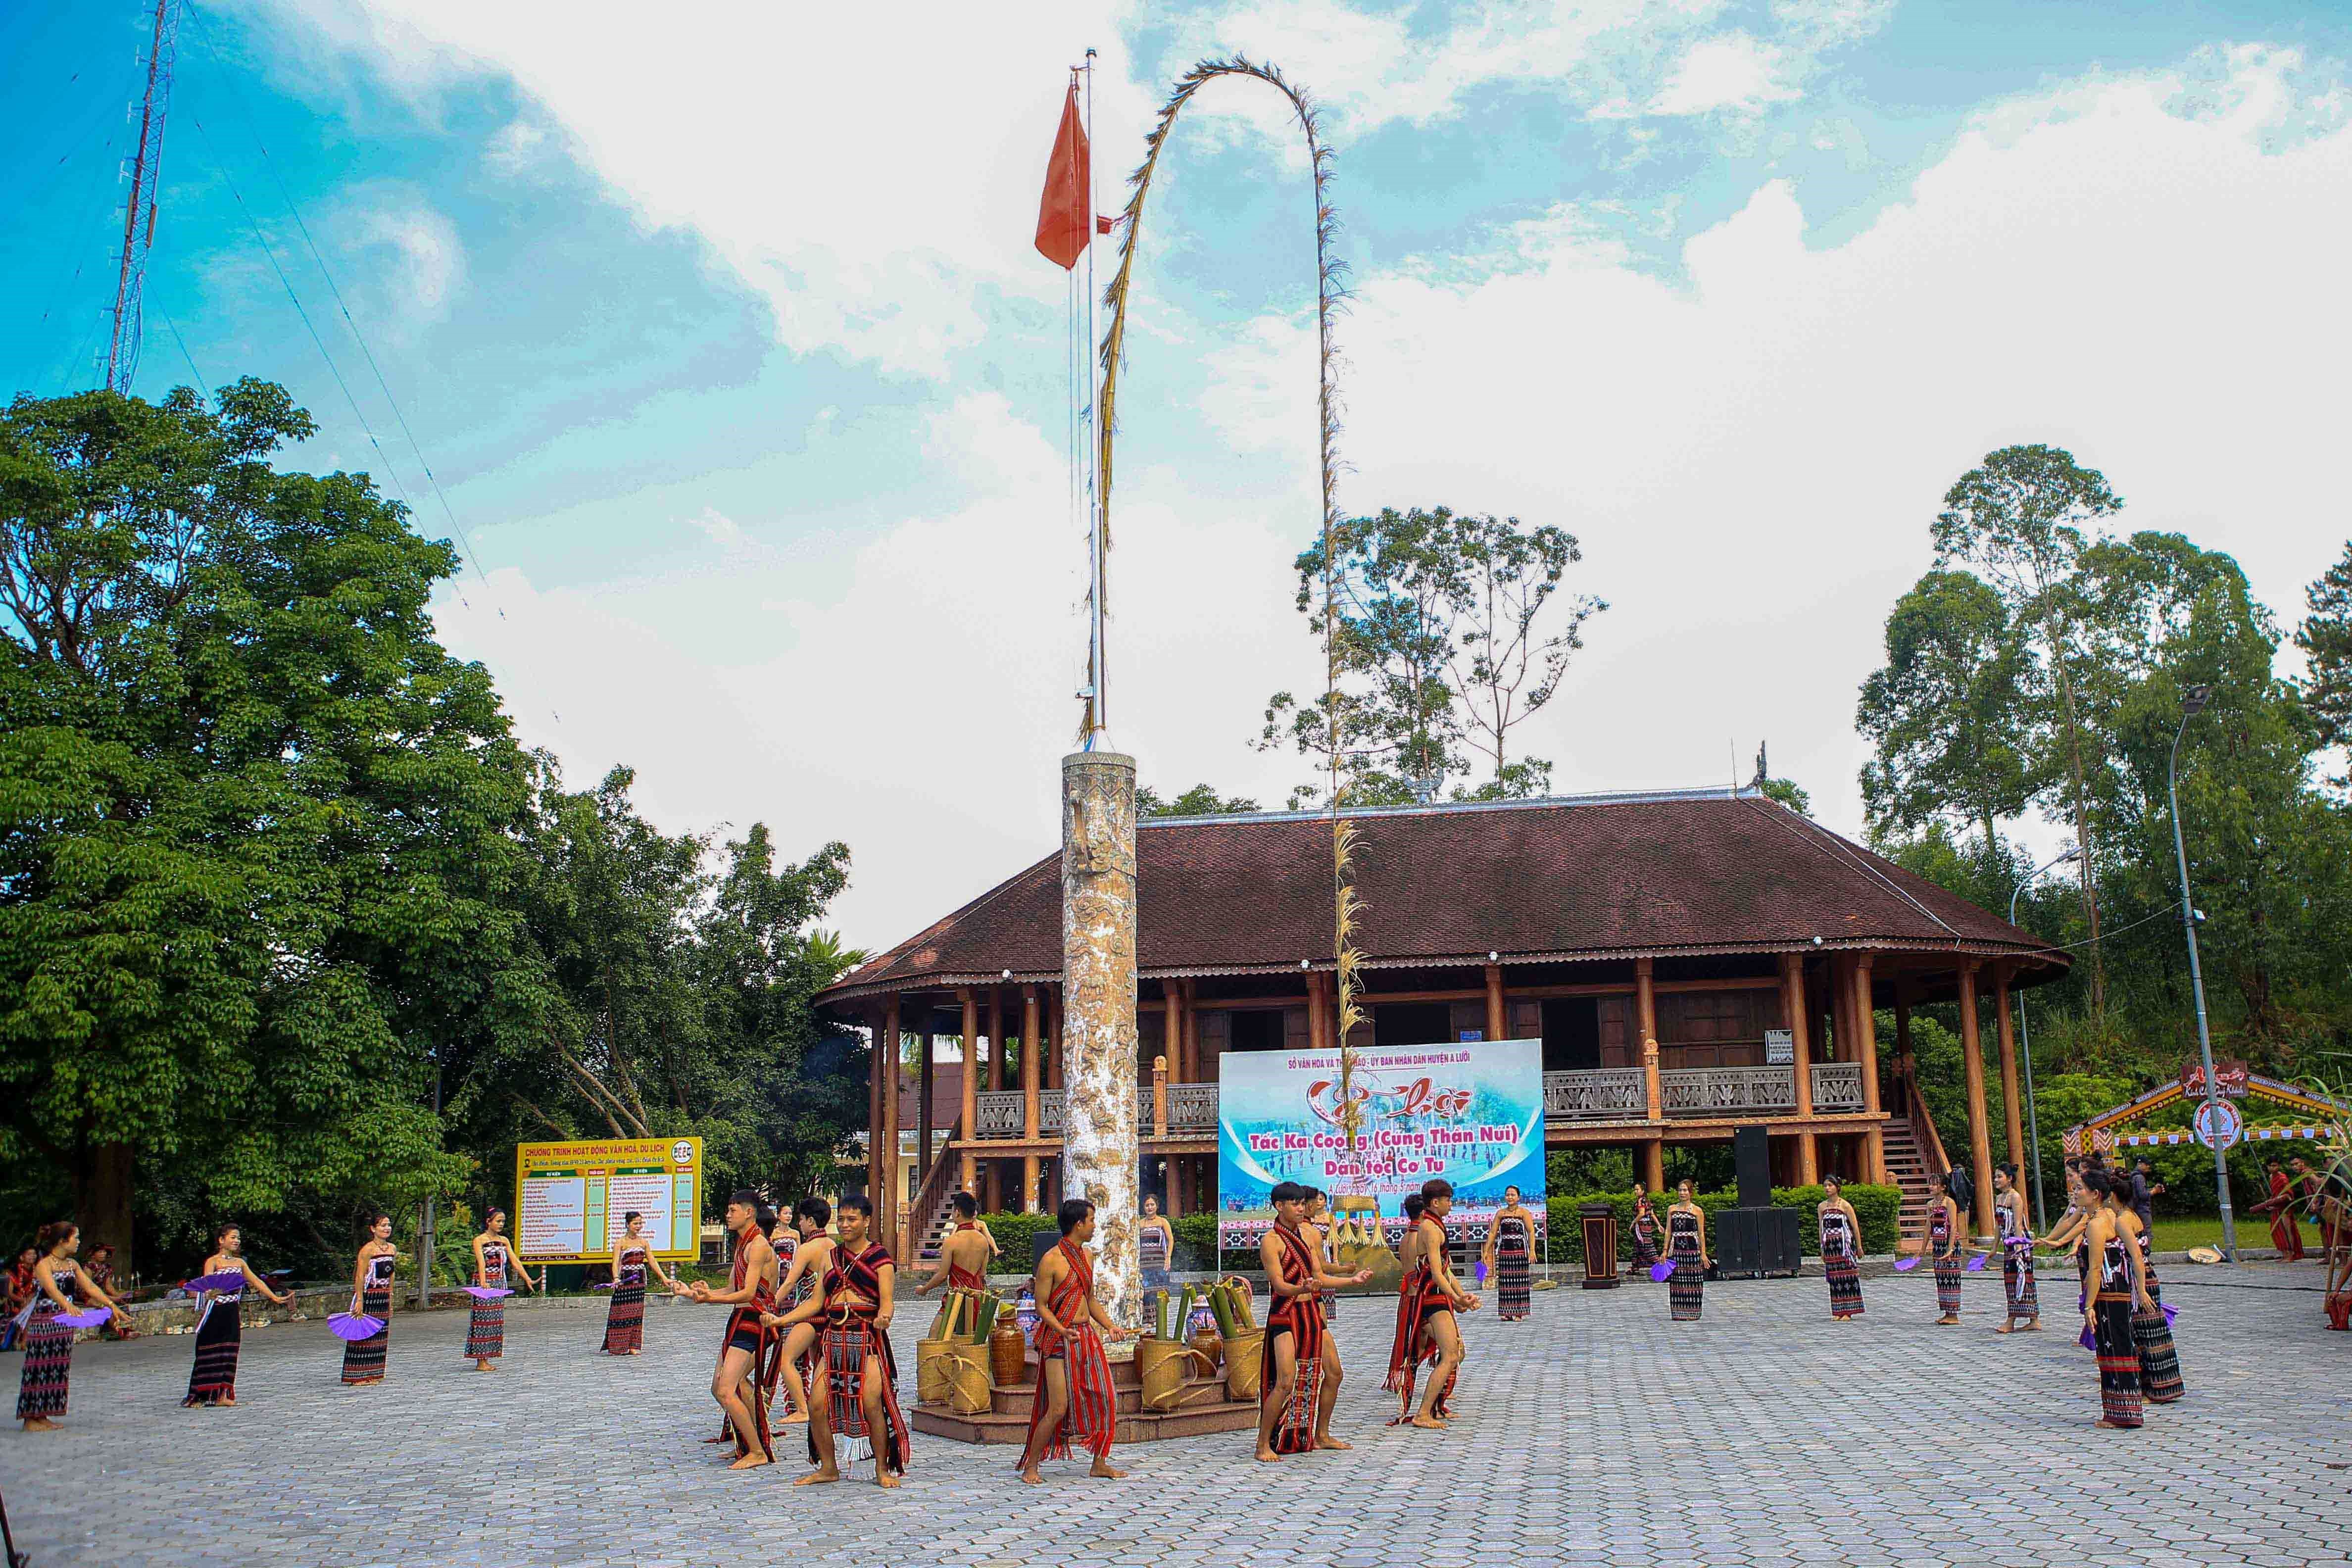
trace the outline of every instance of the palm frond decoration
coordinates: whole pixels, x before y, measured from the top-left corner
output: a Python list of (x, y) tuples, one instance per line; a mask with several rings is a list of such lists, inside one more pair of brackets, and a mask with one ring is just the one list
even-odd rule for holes
[[(1181, 111), (1202, 87), (1223, 77), (1250, 78), (1275, 89), (1288, 100), (1310, 153), (1318, 275), (1319, 494), (1327, 607), (1336, 592), (1331, 540), (1337, 523), (1338, 438), (1341, 426), (1333, 322), (1347, 298), (1344, 264), (1334, 254), (1339, 222), (1330, 197), (1333, 156), (1324, 139), (1318, 106), (1307, 90), (1291, 83), (1276, 66), (1239, 56), (1199, 61), (1180, 78), (1146, 139), (1145, 157), (1129, 178), (1130, 194), (1122, 215), (1118, 267), (1105, 294), (1110, 323), (1099, 351), (1097, 549), (1109, 550), (1118, 374), (1124, 359), (1126, 310), (1146, 202), (1166, 141)], [(1343, 818), (1339, 687), (1341, 663), (1335, 615), (1325, 614), (1329, 770), (1326, 803), (1333, 831), (1333, 923), (1342, 1124), (1352, 1143), (1360, 1132), (1361, 1114), (1352, 1092), (1357, 1064), (1349, 1033), (1363, 1021), (1359, 975), (1361, 955), (1353, 943), (1356, 921), (1363, 908), (1352, 886), (1354, 827)], [(1094, 722), (1090, 704), (1081, 724)]]

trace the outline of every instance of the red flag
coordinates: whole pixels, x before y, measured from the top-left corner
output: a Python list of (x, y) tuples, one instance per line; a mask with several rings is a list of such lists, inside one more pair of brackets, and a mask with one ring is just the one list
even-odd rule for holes
[(1076, 83), (1070, 84), (1045, 176), (1035, 236), (1035, 247), (1040, 253), (1065, 269), (1073, 268), (1084, 254), (1096, 226), (1091, 212), (1090, 152), (1079, 113)]

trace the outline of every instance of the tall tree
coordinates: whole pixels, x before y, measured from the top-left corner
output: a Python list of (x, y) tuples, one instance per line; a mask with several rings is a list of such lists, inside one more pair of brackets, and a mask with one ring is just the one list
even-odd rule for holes
[(2095, 742), (2082, 721), (2077, 690), (2084, 651), (2076, 579), (2087, 529), (2116, 512), (2123, 504), (2097, 471), (2083, 468), (2065, 450), (2043, 445), (2022, 445), (1996, 449), (1948, 489), (1933, 530), (1938, 568), (1958, 562), (1973, 568), (2000, 592), (2011, 616), (2059, 695), (2054, 740), (2064, 765), (2065, 797), (2080, 851), (2080, 892), (2089, 939), (2087, 991), (2094, 1016), (2105, 1010), (2105, 987), (2097, 887), (2098, 847), (2090, 781)]
[(0, 422), (0, 1050), (7, 1102), (0, 1153), (45, 1161), (62, 1174), (90, 1237), (131, 1254), (134, 1189), (168, 1191), (180, 1205), (271, 1213), (316, 1194), (352, 1205), (418, 1195), (458, 1178), (425, 1096), (436, 1041), (463, 1050), (496, 1029), (517, 961), (502, 889), (516, 863), (509, 829), (525, 799), (524, 767), (482, 669), (450, 658), (432, 637), (427, 595), (457, 564), (448, 544), (423, 540), (362, 476), (278, 473), (269, 455), (313, 428), (280, 387), (245, 379), (206, 404), (184, 389), (154, 405), (103, 392), (13, 403)]
[(1560, 595), (1567, 568), (1582, 560), (1577, 537), (1552, 524), (1526, 529), (1516, 517), (1454, 516), (1441, 507), (1436, 572), (1445, 584), (1449, 676), (1465, 713), (1468, 744), (1492, 764), (1487, 783), (1499, 795), (1536, 793), (1549, 782), (1549, 763), (1514, 763), (1509, 755), (1510, 732), (1553, 700), (1570, 658), (1581, 647), (1585, 622), (1609, 605), (1591, 595)]
[(2319, 724), (2324, 743), (2339, 747), (2352, 740), (2352, 542), (2347, 542), (2344, 555), (2306, 590), (2307, 616), (2296, 632), (2294, 640), (2306, 658), (2310, 675), (2303, 698)]
[(1912, 835), (1940, 816), (1979, 826), (1990, 856), (2001, 853), (1998, 822), (2022, 813), (2033, 791), (2029, 683), (2033, 672), (1999, 592), (1966, 572), (1930, 571), (1897, 602), (1885, 626), (1885, 662), (1862, 687), (1856, 723), (1875, 749), (1861, 777), (1866, 817), (1874, 836)]

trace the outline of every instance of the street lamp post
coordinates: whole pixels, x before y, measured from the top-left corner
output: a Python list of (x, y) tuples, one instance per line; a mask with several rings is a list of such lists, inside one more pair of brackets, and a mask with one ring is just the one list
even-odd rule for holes
[[(2048, 1230), (2042, 1173), (2039, 1157), (2038, 1117), (2035, 1097), (2029, 1023), (2023, 992), (2015, 996), (2023, 1062), (2028, 1131), (2025, 1160), (2032, 1171), (2036, 1230)], [(2056, 866), (2080, 860), (2080, 848), (2071, 848), (2036, 868), (2013, 889), (2009, 912), (2009, 924), (2015, 926), (2018, 900), (2024, 889)]]
[(2207, 705), (2212, 693), (2210, 685), (2190, 686), (2184, 694), (2181, 721), (2174, 738), (2168, 764), (2168, 788), (2180, 883), (2181, 912), (2189, 963), (2209, 1125), (2214, 1129), (2213, 1155), (2225, 1258), (2233, 1265), (2236, 1261), (2234, 1218), (2227, 1172), (2227, 1154), (2219, 1137), (2218, 1085), (2211, 1048), (2196, 932), (2198, 916), (2192, 902), (2177, 790), (2178, 750), (2188, 722)]

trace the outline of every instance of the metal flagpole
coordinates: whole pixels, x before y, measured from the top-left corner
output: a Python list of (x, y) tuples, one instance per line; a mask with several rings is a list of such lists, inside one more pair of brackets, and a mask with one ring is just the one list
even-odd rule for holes
[(1089, 47), (1085, 57), (1084, 133), (1087, 149), (1087, 174), (1085, 214), (1087, 385), (1086, 425), (1092, 461), (1087, 481), (1090, 546), (1089, 705), (1090, 721), (1083, 750), (1112, 751), (1107, 732), (1107, 542), (1101, 509), (1099, 397), (1096, 362), (1099, 350), (1096, 314), (1097, 291), (1095, 279), (1096, 199), (1093, 168), (1092, 89), (1097, 50)]

